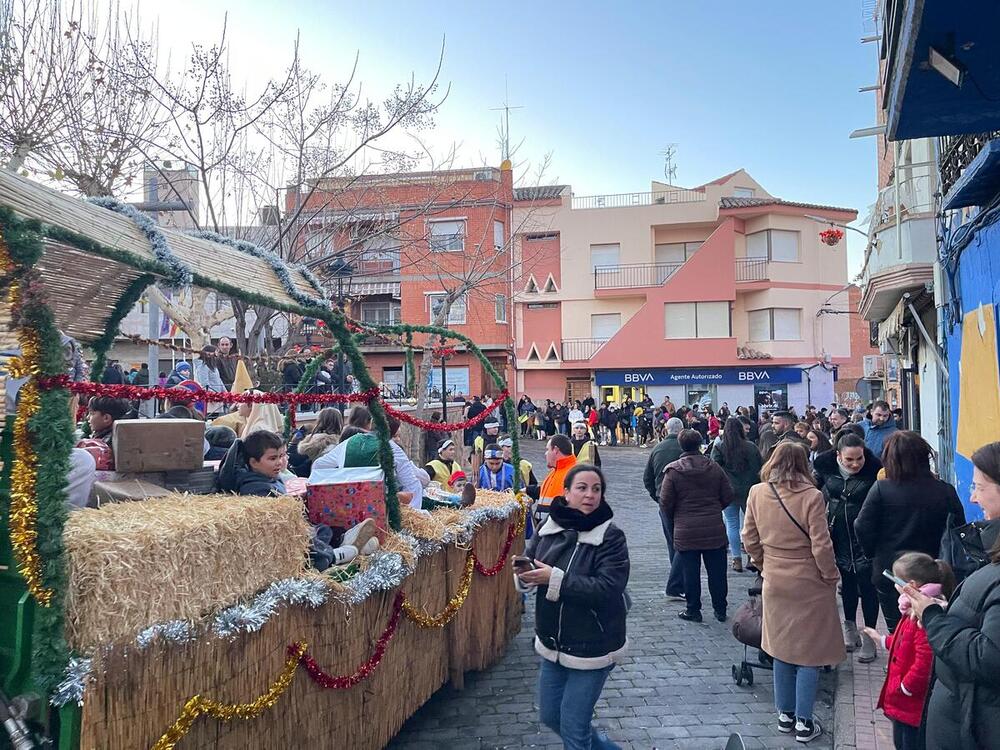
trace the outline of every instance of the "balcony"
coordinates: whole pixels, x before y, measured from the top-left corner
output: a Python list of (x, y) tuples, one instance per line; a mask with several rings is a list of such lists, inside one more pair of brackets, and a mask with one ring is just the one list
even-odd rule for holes
[(606, 344), (609, 339), (591, 339), (563, 339), (561, 342), (561, 358), (564, 362), (569, 361), (585, 361), (590, 359)]
[(659, 286), (669, 279), (684, 263), (672, 263), (628, 264), (609, 266), (598, 266), (594, 268), (594, 290), (611, 289), (627, 289)]
[(940, 138), (938, 144), (940, 156), (941, 188), (944, 209), (949, 210), (976, 205), (983, 206), (988, 204), (1000, 189), (1000, 130), (983, 133)]
[(735, 258), (735, 280), (737, 283), (744, 282), (766, 281), (768, 277), (767, 258)]
[(613, 194), (573, 197), (571, 204), (572, 210), (589, 209), (618, 208), (686, 203), (705, 202), (706, 194), (700, 191), (681, 189), (663, 191)]

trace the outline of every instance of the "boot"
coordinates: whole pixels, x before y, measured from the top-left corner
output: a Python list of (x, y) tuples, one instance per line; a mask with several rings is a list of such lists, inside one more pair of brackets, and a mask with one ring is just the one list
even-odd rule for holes
[(845, 622), (843, 627), (844, 639), (846, 650), (850, 653), (860, 646), (862, 646), (862, 639), (855, 623), (851, 622)]
[(742, 573), (744, 569), (741, 556), (737, 556), (732, 558), (731, 566), (733, 571), (738, 573)]
[(858, 663), (869, 663), (874, 661), (877, 657), (877, 648), (875, 642), (866, 634), (862, 634), (861, 637), (862, 644), (860, 653), (858, 657)]

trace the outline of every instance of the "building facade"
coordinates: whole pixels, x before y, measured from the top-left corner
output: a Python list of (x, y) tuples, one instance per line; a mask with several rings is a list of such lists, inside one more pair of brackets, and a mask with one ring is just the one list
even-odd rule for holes
[[(473, 340), (508, 384), (513, 385), (513, 329), (511, 223), (513, 197), (511, 164), (505, 162), (500, 169), (488, 168), (372, 176), (321, 181), (287, 193), (286, 214), (305, 216), (302, 241), (307, 244), (303, 256), (322, 278), (332, 298), (343, 300), (350, 316), (365, 323), (443, 325)], [(435, 397), (495, 394), (497, 390), (481, 362), (459, 343), (442, 368), (440, 358), (434, 359), (428, 388)], [(361, 347), (370, 371), (389, 394), (409, 397), (406, 343), (395, 337), (368, 336)], [(414, 334), (415, 368), (419, 367), (428, 334)], [(454, 296), (446, 315), (442, 312), (448, 296)]]
[(892, 403), (898, 403), (898, 380), (898, 367), (895, 373), (886, 371), (886, 358), (880, 353), (874, 334), (878, 331), (860, 313), (861, 290), (855, 283), (848, 288), (845, 312), (849, 317), (851, 350), (851, 360), (838, 368), (838, 378), (835, 386), (836, 402), (850, 408), (865, 405), (875, 399), (887, 399)]
[(656, 401), (668, 396), (677, 404), (694, 402), (769, 407), (821, 405), (833, 402), (837, 367), (851, 360), (848, 316), (831, 314), (847, 287), (846, 242), (829, 247), (818, 238), (825, 222), (844, 223), (856, 218), (854, 209), (799, 203), (774, 198), (743, 169), (691, 190), (654, 182), (649, 193), (576, 197), (567, 185), (515, 190), (514, 217), (519, 274), (515, 277), (517, 390), (538, 399), (576, 399), (592, 394), (606, 401), (649, 394)]

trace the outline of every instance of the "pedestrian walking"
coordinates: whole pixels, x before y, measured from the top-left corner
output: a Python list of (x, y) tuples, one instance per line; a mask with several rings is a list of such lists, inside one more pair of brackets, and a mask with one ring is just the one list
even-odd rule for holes
[(613, 512), (606, 500), (607, 485), (602, 471), (594, 465), (578, 464), (566, 472), (561, 495), (553, 501), (548, 518), (528, 543), (521, 566), (515, 557), (515, 584), (521, 592), (535, 591), (535, 649), (541, 658), (538, 685), (539, 720), (559, 736), (567, 750), (610, 749), (619, 747), (592, 725), (593, 710), (609, 674), (626, 651), (627, 585), (630, 569), (629, 556), (624, 533), (612, 522)]
[(839, 578), (822, 495), (812, 482), (805, 447), (790, 441), (778, 444), (761, 471), (761, 483), (751, 488), (742, 533), (744, 545), (763, 577), (762, 606), (762, 649), (773, 658), (775, 706), (778, 713), (777, 729), (781, 733), (794, 733), (797, 741), (808, 742), (822, 734), (822, 727), (813, 715), (820, 667), (841, 663), (846, 655), (837, 609), (836, 589)]
[(873, 560), (872, 579), (876, 587), (883, 615), (891, 633), (900, 619), (898, 607), (898, 594), (892, 582), (881, 575), (883, 570), (890, 569), (896, 558), (904, 551), (917, 551), (937, 557), (950, 513), (958, 527), (965, 523), (964, 509), (953, 486), (934, 477), (931, 471), (931, 448), (917, 433), (910, 431), (896, 431), (886, 442), (882, 457), (886, 479), (877, 481), (871, 488), (854, 523), (856, 534), (867, 556)]
[(683, 569), (679, 562), (675, 558), (675, 551), (673, 537), (673, 519), (667, 515), (659, 501), (663, 476), (666, 466), (680, 458), (683, 452), (678, 441), (678, 436), (683, 429), (683, 420), (673, 416), (666, 423), (666, 437), (652, 450), (648, 459), (643, 479), (645, 488), (650, 496), (657, 504), (668, 552), (669, 574), (665, 590), (666, 598), (678, 600), (684, 599)]
[(701, 568), (704, 561), (715, 618), (722, 623), (727, 619), (726, 532), (721, 511), (734, 501), (733, 489), (724, 471), (708, 457), (701, 453), (702, 437), (698, 431), (689, 429), (679, 433), (678, 442), (683, 452), (680, 458), (666, 467), (659, 495), (664, 512), (672, 520), (675, 555), (683, 570), (686, 609), (677, 614), (681, 619), (701, 623)]
[(868, 448), (877, 456), (881, 458), (883, 453), (884, 447), (889, 438), (899, 430), (888, 403), (884, 401), (877, 401), (872, 404), (870, 419), (863, 422), (865, 429), (865, 441)]
[(721, 440), (714, 444), (711, 451), (711, 459), (720, 465), (725, 472), (733, 489), (735, 500), (723, 510), (732, 568), (735, 572), (743, 572), (740, 534), (748, 496), (751, 487), (759, 481), (762, 458), (756, 446), (748, 440), (743, 423), (735, 417), (729, 417), (725, 423)]

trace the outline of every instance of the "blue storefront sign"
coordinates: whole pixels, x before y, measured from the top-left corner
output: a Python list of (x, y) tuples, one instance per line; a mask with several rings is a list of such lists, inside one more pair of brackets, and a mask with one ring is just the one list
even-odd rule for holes
[(620, 370), (596, 370), (595, 381), (597, 386), (663, 386), (699, 383), (730, 385), (775, 384), (790, 384), (802, 382), (803, 369), (795, 367), (763, 367), (742, 368), (707, 368), (685, 369), (661, 368), (643, 368)]

